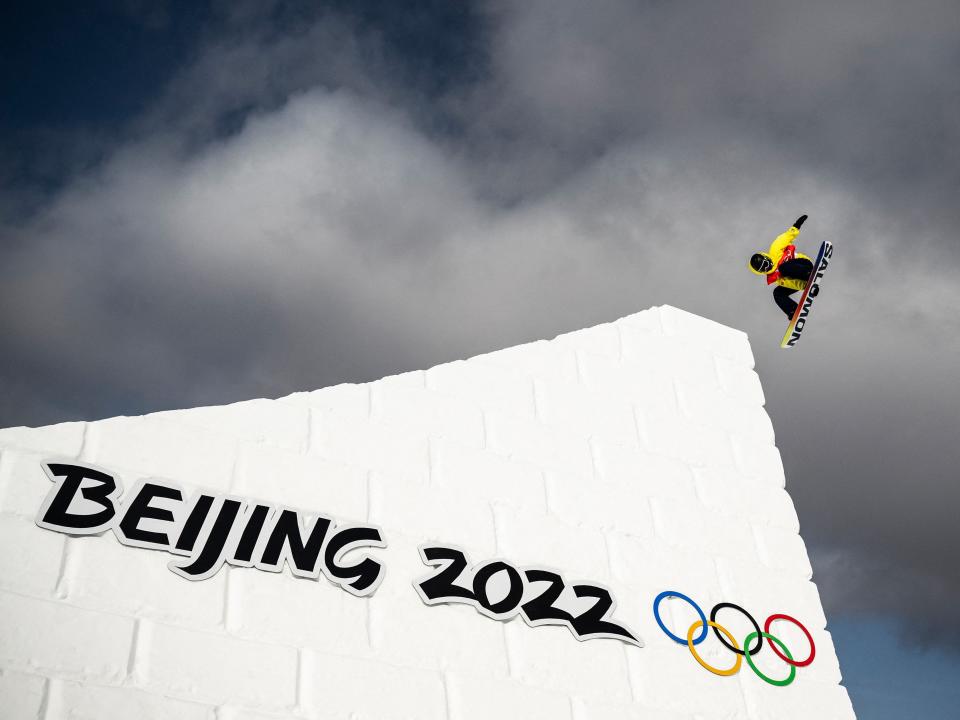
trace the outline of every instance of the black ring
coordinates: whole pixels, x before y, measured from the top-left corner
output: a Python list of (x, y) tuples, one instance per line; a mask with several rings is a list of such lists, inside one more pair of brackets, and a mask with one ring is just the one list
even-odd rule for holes
[[(752, 615), (743, 608), (735, 604), (727, 602), (717, 603), (711, 610), (710, 615), (710, 622), (716, 622), (716, 617), (719, 610), (725, 608), (735, 609), (744, 615), (752, 624), (757, 632), (757, 641), (756, 648), (750, 650), (750, 655), (754, 656), (763, 648), (763, 637), (760, 631), (760, 627)], [(732, 646), (723, 636), (716, 627), (712, 627), (713, 631), (718, 640), (727, 648), (737, 654), (744, 655), (744, 650), (738, 649)]]

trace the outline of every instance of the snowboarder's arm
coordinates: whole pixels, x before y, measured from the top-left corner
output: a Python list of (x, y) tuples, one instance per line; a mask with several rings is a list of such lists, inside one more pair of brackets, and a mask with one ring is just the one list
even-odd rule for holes
[(807, 219), (807, 215), (801, 215), (787, 231), (778, 236), (771, 245), (768, 253), (771, 257), (776, 258), (780, 257), (784, 249), (794, 241), (799, 234), (803, 222)]
[(779, 258), (787, 246), (793, 243), (794, 239), (799, 235), (799, 230), (794, 225), (785, 232), (781, 234), (774, 240), (769, 249), (768, 254), (774, 258)]

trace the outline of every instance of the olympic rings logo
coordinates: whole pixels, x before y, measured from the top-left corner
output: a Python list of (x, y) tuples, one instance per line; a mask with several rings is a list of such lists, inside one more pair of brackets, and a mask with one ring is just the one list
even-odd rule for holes
[[(769, 684), (782, 687), (794, 682), (797, 668), (810, 665), (815, 657), (816, 649), (812, 636), (805, 626), (793, 617), (783, 614), (772, 614), (765, 621), (763, 631), (752, 615), (743, 608), (733, 603), (723, 602), (714, 605), (710, 612), (709, 622), (701, 607), (689, 597), (676, 591), (668, 590), (658, 594), (653, 603), (653, 611), (657, 624), (666, 635), (677, 643), (686, 645), (699, 664), (712, 673), (722, 676), (732, 676), (739, 671), (744, 657), (756, 675)], [(700, 619), (691, 624), (684, 638), (675, 635), (664, 624), (659, 613), (660, 602), (669, 596), (684, 600), (695, 609)], [(784, 621), (792, 623), (802, 630), (809, 642), (810, 650), (808, 657), (801, 661), (795, 660), (786, 645), (778, 638), (770, 634), (771, 624), (777, 621)], [(707, 638), (708, 626), (712, 628), (718, 640), (737, 656), (731, 668), (717, 668), (706, 662), (698, 653), (695, 647)], [(753, 659), (763, 648), (765, 638), (772, 651), (791, 668), (786, 679), (779, 680), (769, 677), (758, 669)], [(738, 611), (747, 618), (755, 629), (745, 637), (742, 650), (732, 633), (716, 621), (718, 612), (726, 608)]]

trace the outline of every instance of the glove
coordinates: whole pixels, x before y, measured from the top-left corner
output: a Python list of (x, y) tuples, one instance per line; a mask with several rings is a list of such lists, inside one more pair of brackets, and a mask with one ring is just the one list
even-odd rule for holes
[(802, 225), (808, 216), (805, 214), (799, 217), (793, 224), (793, 227), (799, 230)]

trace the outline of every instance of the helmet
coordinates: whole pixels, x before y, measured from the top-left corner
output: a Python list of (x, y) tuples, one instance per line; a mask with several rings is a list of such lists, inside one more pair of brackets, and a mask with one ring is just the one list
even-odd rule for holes
[(773, 271), (775, 266), (771, 257), (765, 253), (756, 253), (750, 258), (748, 267), (753, 273), (763, 275), (768, 274)]

